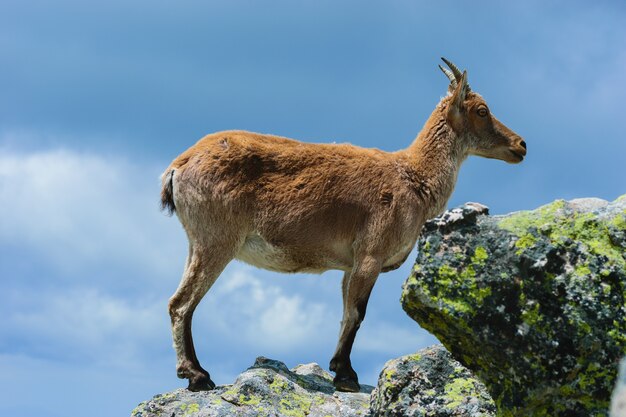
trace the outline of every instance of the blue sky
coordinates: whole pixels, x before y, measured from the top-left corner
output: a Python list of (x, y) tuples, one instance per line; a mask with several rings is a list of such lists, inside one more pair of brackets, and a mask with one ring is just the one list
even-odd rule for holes
[[(626, 120), (623, 109), (626, 98), (626, 9), (622, 2), (540, 2), (311, 1), (149, 2), (20, 1), (4, 0), (0, 5), (0, 367), (0, 415), (66, 417), (127, 415), (136, 404), (154, 394), (185, 385), (176, 376), (166, 305), (179, 280), (186, 253), (186, 240), (177, 220), (158, 212), (159, 175), (172, 159), (206, 133), (226, 129), (242, 129), (277, 134), (312, 142), (345, 142), (392, 151), (408, 146), (448, 87), (437, 67), (441, 55), (468, 69), (471, 87), (482, 94), (500, 120), (524, 137), (530, 150), (526, 161), (518, 166), (472, 157), (463, 167), (450, 206), (479, 200), (497, 213), (537, 207), (554, 199), (594, 196), (611, 200), (626, 192)], [(274, 274), (233, 262), (195, 312), (194, 333), (200, 359), (218, 383), (228, 383), (260, 355), (283, 360), (290, 366), (315, 361), (326, 368), (336, 342), (340, 318), (340, 273), (329, 272), (319, 276)], [(353, 361), (362, 381), (373, 385), (384, 361), (417, 350), (436, 341), (403, 313), (399, 303), (400, 287), (410, 268), (412, 255), (402, 269), (380, 276), (353, 351)]]

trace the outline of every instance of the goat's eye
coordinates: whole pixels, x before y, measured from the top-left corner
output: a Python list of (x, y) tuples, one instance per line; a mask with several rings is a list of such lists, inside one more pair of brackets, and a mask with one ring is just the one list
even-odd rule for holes
[(478, 115), (481, 117), (486, 117), (488, 113), (488, 111), (486, 107), (479, 107), (477, 111)]

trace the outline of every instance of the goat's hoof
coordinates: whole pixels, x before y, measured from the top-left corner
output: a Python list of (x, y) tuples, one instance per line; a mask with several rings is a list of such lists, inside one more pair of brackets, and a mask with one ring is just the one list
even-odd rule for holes
[(334, 377), (333, 383), (337, 391), (350, 392), (360, 392), (360, 385), (356, 379), (352, 379), (348, 377)]
[(189, 384), (187, 389), (194, 392), (203, 391), (209, 391), (215, 388), (215, 384), (208, 375), (203, 375), (202, 377), (192, 378), (189, 379)]

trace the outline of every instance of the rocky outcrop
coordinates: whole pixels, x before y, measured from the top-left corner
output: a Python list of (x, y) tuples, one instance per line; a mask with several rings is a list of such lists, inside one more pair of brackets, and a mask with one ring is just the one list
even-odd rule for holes
[(232, 385), (220, 386), (209, 392), (193, 392), (183, 389), (156, 396), (152, 399), (142, 403), (131, 413), (131, 417), (219, 417), (305, 417), (348, 417), (367, 416), (369, 412), (370, 392), (374, 387), (363, 385), (360, 393), (335, 392), (332, 376), (316, 364), (302, 365), (290, 370), (281, 362), (260, 357), (253, 366), (241, 374)]
[(455, 358), (484, 382), (495, 401), (499, 416), (606, 416), (617, 373), (617, 363), (626, 351), (626, 316), (625, 299), (626, 277), (626, 195), (611, 203), (597, 199), (558, 201), (535, 210), (491, 217), (484, 206), (469, 204), (450, 211), (426, 224), (419, 243), (420, 251), (412, 274), (405, 284), (402, 297), (403, 307), (420, 325), (438, 337)]
[(416, 353), (389, 361), (382, 371), (376, 388), (372, 394), (371, 407), (372, 417), (486, 417), (495, 416), (495, 406), (484, 385), (479, 381), (464, 367), (452, 358), (449, 352), (442, 345), (436, 345)]
[(331, 375), (316, 364), (300, 365), (290, 370), (281, 362), (260, 357), (254, 365), (240, 375), (232, 385), (219, 386), (209, 392), (193, 392), (182, 389), (159, 395), (142, 403), (132, 411), (131, 417), (300, 417), (366, 417), (491, 417), (495, 408), (484, 387), (441, 346), (437, 345), (387, 363), (380, 375), (378, 386), (371, 396), (372, 387), (363, 385), (360, 393), (335, 392)]

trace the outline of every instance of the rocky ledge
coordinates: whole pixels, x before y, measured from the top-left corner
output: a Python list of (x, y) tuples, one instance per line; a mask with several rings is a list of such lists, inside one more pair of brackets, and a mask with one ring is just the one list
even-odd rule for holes
[(402, 416), (429, 417), (493, 417), (495, 407), (484, 387), (441, 346), (437, 345), (423, 350), (415, 354), (389, 361), (381, 373), (377, 388), (372, 392), (373, 387), (363, 385), (360, 393), (335, 392), (331, 375), (316, 364), (300, 365), (290, 370), (281, 362), (260, 357), (254, 365), (240, 375), (232, 385), (219, 386), (210, 392), (193, 392), (182, 389), (159, 395), (142, 403), (132, 412), (131, 417), (236, 417), (356, 417), (360, 416), (377, 417), (398, 417)]
[(626, 353), (626, 195), (611, 203), (598, 199), (560, 200), (532, 211), (518, 212), (503, 216), (489, 216), (486, 207), (471, 203), (450, 211), (426, 224), (419, 243), (420, 251), (412, 274), (403, 287), (402, 304), (408, 314), (439, 339), (458, 361), (471, 370), (486, 386), (496, 404), (498, 416), (532, 416), (569, 417), (607, 416), (620, 358)]
[(142, 403), (132, 412), (131, 417), (155, 417), (159, 416), (176, 417), (182, 416), (197, 417), (268, 417), (273, 416), (297, 417), (301, 416), (320, 417), (334, 416), (338, 417), (367, 416), (369, 411), (370, 393), (374, 387), (363, 385), (360, 393), (351, 393), (335, 392), (331, 375), (316, 364), (300, 365), (289, 371), (285, 363), (259, 356), (254, 365), (240, 375), (232, 385), (219, 386), (209, 392), (193, 392), (183, 389), (159, 395), (148, 401)]

